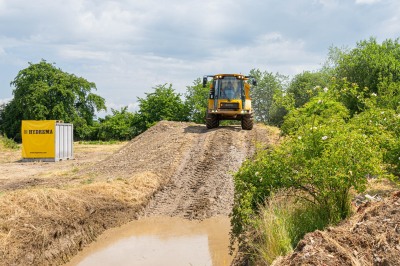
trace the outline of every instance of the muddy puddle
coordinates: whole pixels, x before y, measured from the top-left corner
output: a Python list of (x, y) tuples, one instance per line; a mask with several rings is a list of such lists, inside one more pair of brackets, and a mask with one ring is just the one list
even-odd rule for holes
[(230, 265), (232, 258), (229, 254), (229, 240), (230, 222), (228, 217), (221, 216), (199, 221), (191, 221), (175, 217), (158, 217), (144, 218), (107, 231), (70, 261), (66, 266), (125, 265)]

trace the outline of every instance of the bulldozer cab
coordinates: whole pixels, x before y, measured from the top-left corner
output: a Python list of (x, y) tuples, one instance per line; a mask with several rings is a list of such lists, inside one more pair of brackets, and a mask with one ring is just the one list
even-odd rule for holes
[(219, 99), (229, 99), (227, 100), (236, 99), (241, 99), (244, 92), (243, 87), (243, 80), (239, 80), (234, 77), (225, 77), (224, 79), (220, 79), (214, 80), (214, 87)]

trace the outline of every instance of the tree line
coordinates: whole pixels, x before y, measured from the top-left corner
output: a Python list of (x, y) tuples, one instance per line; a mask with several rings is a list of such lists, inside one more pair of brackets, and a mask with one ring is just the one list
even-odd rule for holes
[[(126, 106), (119, 110), (111, 109), (111, 113), (102, 118), (96, 118), (96, 113), (106, 109), (105, 99), (94, 93), (96, 84), (76, 75), (65, 72), (44, 60), (36, 64), (30, 63), (28, 67), (20, 71), (11, 83), (15, 87), (12, 101), (0, 106), (0, 132), (9, 138), (20, 141), (20, 120), (32, 120), (53, 119), (73, 123), (76, 140), (128, 140), (139, 134), (160, 120), (188, 121), (204, 123), (209, 88), (203, 88), (200, 78), (194, 80), (192, 85), (187, 86), (186, 91), (183, 95), (176, 92), (171, 84), (156, 85), (144, 98), (138, 98), (138, 111), (131, 113)], [(291, 78), (282, 74), (254, 69), (248, 73), (258, 79), (258, 85), (252, 88), (252, 104), (257, 122), (279, 126), (283, 124), (284, 118), (290, 111), (303, 106), (319, 93), (316, 87), (324, 88), (332, 86), (344, 79), (351, 84), (358, 84), (356, 90), (362, 93), (367, 99), (376, 94), (377, 105), (387, 107), (399, 112), (400, 100), (399, 89), (400, 70), (399, 66), (400, 50), (398, 40), (387, 40), (379, 44), (374, 37), (357, 43), (354, 49), (331, 48), (326, 61), (322, 68), (316, 71), (305, 71)], [(353, 115), (361, 111), (364, 104), (348, 92), (340, 96)]]
[(20, 71), (11, 83), (15, 87), (12, 101), (0, 105), (0, 132), (7, 137), (16, 141), (21, 141), (21, 120), (60, 120), (74, 124), (74, 136), (76, 140), (128, 140), (141, 133), (156, 123), (162, 120), (204, 122), (205, 110), (207, 104), (208, 88), (203, 88), (200, 78), (196, 79), (191, 86), (188, 86), (185, 95), (181, 95), (174, 90), (171, 84), (156, 85), (151, 93), (146, 93), (144, 98), (138, 98), (139, 110), (135, 112), (129, 112), (127, 105), (119, 110), (111, 109), (111, 113), (102, 118), (96, 118), (96, 113), (106, 110), (105, 99), (95, 93), (96, 84), (76, 75), (65, 72), (44, 60), (36, 64), (30, 63), (28, 67)]

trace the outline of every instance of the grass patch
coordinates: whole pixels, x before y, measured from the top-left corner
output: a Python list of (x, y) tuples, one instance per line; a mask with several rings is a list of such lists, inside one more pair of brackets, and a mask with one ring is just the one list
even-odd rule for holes
[(119, 144), (123, 142), (121, 141), (114, 140), (104, 141), (96, 140), (94, 141), (81, 141), (77, 142), (80, 144), (87, 145), (108, 145)]
[(79, 172), (79, 168), (78, 167), (74, 167), (71, 172), (74, 174)]
[(81, 184), (90, 184), (94, 182), (94, 178), (88, 178), (86, 179), (81, 181)]
[(265, 206), (260, 207), (260, 212), (255, 221), (255, 230), (249, 234), (248, 254), (253, 265), (270, 265), (277, 257), (285, 255), (291, 252), (306, 233), (325, 228), (329, 223), (329, 213), (315, 205), (301, 200), (297, 200), (293, 197), (289, 196), (281, 192), (271, 196)]
[(14, 140), (10, 139), (5, 136), (1, 136), (0, 134), (0, 141), (2, 148), (7, 149), (13, 150), (17, 150), (19, 149), (19, 145)]

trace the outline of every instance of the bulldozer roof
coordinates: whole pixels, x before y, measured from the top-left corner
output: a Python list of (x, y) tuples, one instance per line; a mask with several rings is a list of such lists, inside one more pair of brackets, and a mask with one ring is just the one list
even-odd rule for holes
[(217, 75), (213, 75), (211, 76), (215, 79), (221, 79), (225, 77), (235, 77), (241, 79), (249, 79), (249, 77), (242, 74), (215, 74)]

